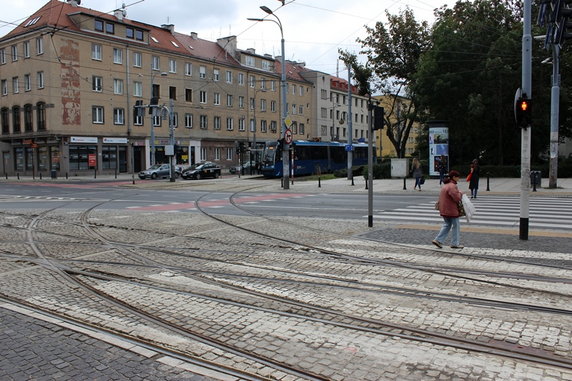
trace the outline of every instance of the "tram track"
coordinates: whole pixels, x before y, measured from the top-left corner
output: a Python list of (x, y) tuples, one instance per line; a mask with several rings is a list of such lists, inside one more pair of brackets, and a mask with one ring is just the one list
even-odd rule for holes
[[(138, 252), (143, 250), (172, 255), (176, 254), (190, 256), (180, 253), (189, 249), (172, 244), (174, 250), (165, 250), (162, 244), (163, 248), (131, 243), (127, 244), (108, 239), (105, 234), (95, 230), (100, 229), (115, 229), (111, 225), (103, 223), (93, 223), (89, 222), (89, 215), (98, 207), (95, 206), (88, 211), (86, 210), (81, 214), (80, 221), (80, 225), (87, 231), (89, 238), (99, 240), (99, 247), (115, 250), (123, 257), (129, 256), (136, 263), (118, 264), (124, 266), (153, 266), (159, 270), (175, 271), (184, 273), (185, 269), (181, 267), (179, 268), (171, 267), (159, 261), (137, 259)], [(544, 356), (537, 356), (530, 354), (524, 354), (522, 351), (518, 352), (518, 344), (511, 349), (505, 348), (512, 346), (506, 343), (499, 343), (499, 345), (488, 348), (485, 346), (478, 346), (468, 347), (475, 344), (467, 340), (464, 342), (453, 342), (451, 336), (443, 335), (440, 338), (433, 336), (435, 333), (420, 330), (416, 333), (417, 337), (399, 337), (405, 340), (412, 340), (419, 341), (420, 336), (425, 335), (429, 338), (422, 342), (445, 347), (451, 347), (498, 356), (503, 356), (515, 359), (553, 366), (565, 369), (571, 369), (571, 365), (568, 360), (552, 356), (548, 354)], [(391, 265), (391, 260), (386, 263), (368, 258), (359, 258), (340, 252), (331, 251), (328, 253), (326, 249), (315, 246), (309, 246), (304, 243), (293, 240), (287, 241), (281, 240), (280, 242), (269, 246), (288, 250), (292, 250), (302, 253), (307, 253), (313, 256), (320, 256), (325, 255), (332, 258), (336, 261), (342, 263), (352, 263), (366, 266), (370, 265), (385, 266)], [(313, 320), (312, 315), (319, 314), (335, 314), (340, 321), (349, 320), (358, 321), (357, 317), (335, 311), (326, 308), (318, 309), (321, 307), (309, 304), (305, 305), (300, 303), (295, 308), (311, 311), (304, 315), (291, 315), (299, 319), (306, 319), (325, 324), (335, 325), (341, 328), (353, 330), (357, 330), (358, 324), (344, 324), (336, 325), (334, 319)], [(106, 282), (120, 282), (121, 280), (117, 278), (113, 279), (111, 274), (107, 274), (103, 271), (99, 274), (79, 271), (67, 268), (65, 271), (68, 276), (78, 277), (101, 278), (107, 277)], [(385, 335), (396, 337), (398, 331), (409, 332), (415, 327), (398, 326), (390, 327), (386, 324), (385, 329), (389, 329), (389, 331), (383, 331), (383, 328), (366, 328), (367, 332), (377, 335)], [(197, 278), (205, 280), (205, 275), (211, 275), (213, 284), (223, 285), (223, 277), (242, 277), (238, 274), (210, 273), (207, 271), (202, 271), (206, 274)], [(320, 276), (316, 275), (315, 279), (311, 279), (312, 277), (308, 275), (308, 285), (324, 287), (342, 287), (341, 285), (323, 284), (317, 283)], [(570, 312), (563, 309), (559, 311), (555, 307), (554, 309), (545, 311), (537, 310), (537, 312), (544, 313), (567, 314)], [(381, 327), (384, 322), (372, 319), (361, 323), (366, 325), (369, 324)], [(274, 297), (274, 302), (287, 303), (295, 303), (295, 301), (280, 297)], [(351, 279), (340, 278), (335, 280), (331, 278), (326, 280), (329, 282), (350, 283)], [(412, 289), (408, 291), (411, 293), (419, 292), (415, 297), (428, 297), (427, 292)], [(499, 308), (514, 308), (525, 309), (527, 305), (517, 306), (516, 304), (512, 307), (508, 304), (495, 306)], [(234, 286), (230, 283), (223, 286), (232, 288), (237, 291), (244, 292), (250, 291), (243, 288)], [(354, 287), (355, 291), (367, 291), (368, 284), (360, 284), (360, 288)], [(244, 229), (246, 225), (240, 226), (237, 224), (230, 223), (228, 227)], [(177, 238), (177, 234), (171, 235), (165, 235), (165, 242), (172, 238)], [(271, 233), (263, 236), (266, 239), (277, 239)], [(259, 280), (268, 281), (276, 280), (271, 277), (265, 278), (259, 276)], [(283, 280), (286, 282), (304, 282), (299, 279), (295, 280)], [(304, 274), (291, 271), (296, 276), (300, 277)], [(259, 293), (258, 297), (268, 297), (270, 295)], [(445, 298), (446, 294), (440, 295), (435, 294), (436, 299), (440, 297)], [(254, 234), (260, 234), (253, 229), (246, 228)], [(197, 246), (196, 251), (203, 251), (206, 249)], [(253, 307), (246, 304), (241, 306), (248, 309)], [(377, 292), (372, 284), (370, 292)], [(197, 209), (200, 209), (200, 198), (197, 202)], [(105, 261), (95, 261), (100, 264), (105, 264)], [(488, 303), (484, 298), (479, 303)], [(413, 270), (418, 271), (422, 271), (421, 267)], [(405, 295), (406, 290), (399, 290)], [(462, 297), (458, 302), (463, 303)], [(212, 217), (207, 213), (203, 213), (207, 216)], [(254, 296), (257, 293), (249, 293)], [(205, 257), (200, 260), (207, 260)], [(139, 280), (131, 279), (134, 282)], [(382, 292), (389, 292), (387, 289)], [(268, 313), (273, 312), (268, 309)], [(244, 262), (239, 265), (245, 265)], [(222, 223), (224, 221), (217, 220)], [(215, 219), (220, 217), (215, 216)]]

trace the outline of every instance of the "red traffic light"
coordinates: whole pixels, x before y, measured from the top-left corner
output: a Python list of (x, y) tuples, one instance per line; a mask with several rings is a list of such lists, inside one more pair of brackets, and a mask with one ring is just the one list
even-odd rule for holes
[(515, 105), (515, 119), (517, 126), (522, 128), (526, 128), (530, 126), (532, 122), (532, 100), (522, 97), (521, 97), (516, 100)]
[(528, 100), (521, 100), (519, 104), (519, 107), (522, 112), (527, 112), (530, 108), (530, 104)]

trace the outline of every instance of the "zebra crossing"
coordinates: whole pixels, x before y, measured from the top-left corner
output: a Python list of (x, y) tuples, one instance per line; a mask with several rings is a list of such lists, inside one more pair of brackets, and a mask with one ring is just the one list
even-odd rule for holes
[[(470, 225), (484, 225), (490, 227), (518, 227), (520, 220), (520, 200), (518, 196), (484, 196), (472, 201), (476, 208), (476, 213), (470, 220)], [(539, 197), (530, 197), (529, 202), (529, 228), (552, 229), (572, 231), (572, 198), (564, 197), (557, 198)], [(409, 223), (439, 223), (443, 220), (438, 211), (434, 209), (434, 200), (401, 208), (378, 211), (373, 216), (375, 220)], [(464, 216), (462, 222), (466, 222)]]

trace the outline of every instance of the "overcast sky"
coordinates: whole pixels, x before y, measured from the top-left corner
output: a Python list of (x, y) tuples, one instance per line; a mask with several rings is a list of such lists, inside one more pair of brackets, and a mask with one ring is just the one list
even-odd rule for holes
[[(284, 34), (286, 59), (305, 62), (309, 68), (332, 74), (337, 74), (337, 60), (339, 48), (355, 53), (359, 53), (360, 45), (356, 43), (356, 38), (365, 36), (364, 25), (374, 26), (377, 21), (386, 21), (385, 11), (395, 14), (399, 13), (409, 5), (418, 20), (426, 20), (432, 23), (434, 9), (446, 4), (452, 5), (455, 1), (449, 0), (285, 0), (285, 6), (278, 0), (91, 0), (81, 0), (81, 6), (107, 12), (111, 12), (125, 3), (127, 7), (127, 18), (154, 25), (175, 24), (175, 30), (181, 33), (197, 32), (200, 38), (214, 41), (218, 38), (233, 35), (238, 36), (238, 45), (240, 49), (255, 48), (257, 53), (264, 54), (280, 55), (280, 31), (277, 25), (271, 22), (248, 22), (247, 17), (273, 19), (259, 8), (263, 5), (272, 9), (282, 22)], [(4, 35), (45, 4), (48, 0), (10, 0), (10, 7), (5, 6), (0, 14), (0, 36)], [(339, 75), (344, 78), (348, 75), (340, 64)]]

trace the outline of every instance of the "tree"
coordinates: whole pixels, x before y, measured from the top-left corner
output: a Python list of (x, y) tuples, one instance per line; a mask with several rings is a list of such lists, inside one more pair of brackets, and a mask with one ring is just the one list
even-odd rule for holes
[[(410, 132), (415, 122), (419, 121), (420, 110), (414, 88), (415, 74), (420, 57), (429, 48), (429, 28), (426, 22), (417, 23), (411, 9), (407, 8), (400, 15), (392, 15), (386, 12), (388, 20), (387, 27), (381, 22), (377, 22), (374, 28), (365, 27), (368, 34), (367, 38), (356, 40), (363, 45), (361, 53), (367, 57), (367, 66), (378, 79), (378, 88), (382, 94), (391, 96), (393, 100), (391, 107), (386, 108), (385, 117), (386, 133), (396, 152), (398, 157), (404, 157), (406, 144), (409, 138)], [(401, 95), (405, 95), (411, 102), (402, 102), (403, 98)]]

